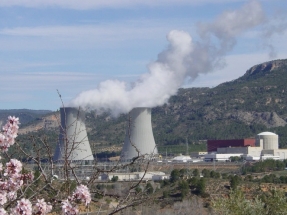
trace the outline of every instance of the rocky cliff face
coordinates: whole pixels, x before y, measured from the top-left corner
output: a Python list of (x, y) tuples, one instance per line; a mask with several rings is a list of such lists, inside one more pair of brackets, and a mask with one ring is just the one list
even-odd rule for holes
[(241, 121), (248, 125), (251, 125), (255, 123), (264, 125), (268, 128), (283, 126), (285, 126), (287, 123), (285, 120), (278, 116), (276, 112), (254, 112), (256, 111), (251, 112), (237, 111), (238, 112), (228, 113), (227, 116), (233, 119)]
[(275, 69), (277, 69), (287, 65), (287, 60), (276, 60), (267, 62), (257, 65), (256, 65), (252, 67), (246, 72), (245, 76), (251, 76), (259, 73), (270, 72), (274, 70)]

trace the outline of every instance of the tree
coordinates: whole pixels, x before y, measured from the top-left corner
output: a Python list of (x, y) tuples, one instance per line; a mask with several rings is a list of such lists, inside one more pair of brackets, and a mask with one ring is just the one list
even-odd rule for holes
[[(1, 200), (0, 207), (0, 214), (6, 214), (6, 212), (12, 215), (19, 215), (23, 214), (30, 215), (34, 214), (45, 215), (50, 212), (58, 214), (75, 215), (81, 212), (90, 212), (89, 204), (93, 198), (104, 197), (107, 195), (105, 190), (100, 190), (98, 184), (94, 182), (100, 174), (115, 171), (129, 167), (140, 166), (145, 167), (145, 173), (150, 160), (143, 160), (141, 156), (136, 157), (129, 163), (119, 164), (112, 166), (107, 170), (92, 163), (90, 175), (84, 179), (78, 176), (82, 171), (85, 166), (80, 163), (73, 162), (68, 159), (69, 154), (68, 150), (62, 149), (63, 157), (63, 161), (56, 166), (53, 159), (53, 153), (46, 139), (39, 139), (31, 136), (31, 143), (33, 151), (26, 152), (25, 147), (16, 141), (18, 129), (19, 119), (14, 117), (9, 117), (7, 124), (3, 127), (3, 131), (0, 135), (0, 150), (6, 153), (2, 153), (2, 162), (7, 163), (0, 167), (1, 190), (0, 195)], [(122, 197), (118, 199), (119, 204), (107, 213), (114, 214), (126, 208), (136, 206), (152, 198), (146, 193), (153, 193), (153, 189), (148, 188), (147, 192), (140, 192), (135, 195), (130, 195), (133, 191), (142, 181), (145, 175), (144, 173), (142, 177), (138, 182), (132, 184), (124, 190)], [(12, 157), (16, 155), (24, 161), (33, 162), (35, 172), (28, 171), (24, 166), (29, 164), (23, 164), (18, 160)], [(72, 139), (71, 150), (75, 149), (80, 144)], [(55, 170), (62, 174), (61, 180), (56, 180), (60, 176), (55, 174)], [(8, 150), (11, 146), (15, 148), (11, 152)], [(115, 194), (109, 194), (110, 197)]]
[(164, 190), (163, 193), (163, 198), (167, 198), (169, 196), (169, 192), (166, 190)]
[(242, 178), (236, 175), (235, 176), (231, 176), (230, 181), (230, 185), (231, 189), (236, 190), (239, 184), (240, 184), (241, 179)]
[(199, 177), (200, 175), (199, 170), (198, 169), (194, 169), (193, 172), (193, 176), (195, 177)]
[(272, 189), (271, 193), (264, 193), (259, 197), (254, 198), (256, 199), (249, 199), (245, 198), (244, 193), (240, 190), (231, 190), (228, 198), (217, 198), (212, 201), (212, 207), (217, 214), (226, 215), (234, 214), (235, 215), (252, 215), (256, 214), (277, 215), (286, 215), (287, 207), (287, 199), (283, 191), (273, 190)]
[(182, 180), (180, 182), (179, 180), (178, 186), (181, 193), (181, 197), (184, 198), (189, 192), (189, 186), (187, 182), (188, 181)]
[(203, 177), (208, 178), (210, 177), (210, 170), (204, 169), (203, 168), (202, 173)]
[(113, 182), (119, 181), (118, 180), (118, 176), (113, 176), (111, 180)]
[(136, 193), (138, 193), (142, 192), (142, 190), (138, 185), (135, 189)]
[(212, 201), (212, 207), (216, 213), (216, 214), (225, 215), (249, 215), (266, 214), (266, 213), (263, 202), (257, 198), (253, 200), (246, 199), (242, 191), (238, 190), (232, 190), (229, 195), (229, 198), (223, 198), (221, 197), (216, 199)]
[(185, 175), (186, 176), (188, 172), (188, 170), (186, 169), (180, 169), (179, 171), (181, 179), (182, 177), (183, 179)]
[(178, 169), (173, 169), (175, 170), (172, 170), (170, 177), (170, 182), (174, 183), (174, 182), (178, 181), (180, 177), (180, 173)]
[(284, 192), (277, 190), (275, 190), (275, 189), (270, 192), (272, 193), (262, 193), (264, 194), (260, 196), (260, 199), (264, 204), (266, 210), (266, 214), (271, 215), (285, 215), (287, 210), (287, 198)]
[(152, 194), (154, 191), (154, 189), (152, 185), (150, 185), (152, 184), (148, 182), (146, 185), (145, 189), (147, 193), (148, 194)]
[(206, 182), (204, 178), (200, 178), (200, 179), (197, 183), (196, 187), (198, 191), (198, 193), (202, 195), (203, 194), (205, 193), (206, 186)]

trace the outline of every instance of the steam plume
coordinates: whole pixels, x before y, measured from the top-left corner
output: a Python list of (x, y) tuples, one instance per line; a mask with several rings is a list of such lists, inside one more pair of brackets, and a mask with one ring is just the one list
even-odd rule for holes
[[(97, 89), (86, 91), (81, 93), (71, 102), (70, 106), (80, 106), (87, 109), (110, 110), (115, 116), (121, 113), (125, 113), (136, 107), (154, 107), (166, 103), (171, 96), (176, 94), (178, 89), (183, 85), (184, 81), (188, 78), (192, 81), (201, 73), (206, 73), (210, 72), (221, 65), (222, 57), (235, 45), (235, 37), (239, 34), (264, 22), (264, 14), (260, 5), (257, 1), (252, 1), (238, 10), (226, 12), (217, 18), (213, 23), (203, 24), (199, 24), (199, 32), (203, 39), (201, 42), (194, 42), (189, 34), (183, 31), (173, 30), (167, 34), (167, 39), (169, 43), (168, 48), (159, 54), (157, 60), (148, 66), (149, 72), (142, 75), (132, 86), (127, 83), (117, 80), (108, 80), (103, 82), (98, 85)], [(211, 36), (217, 38), (217, 43), (213, 43)]]

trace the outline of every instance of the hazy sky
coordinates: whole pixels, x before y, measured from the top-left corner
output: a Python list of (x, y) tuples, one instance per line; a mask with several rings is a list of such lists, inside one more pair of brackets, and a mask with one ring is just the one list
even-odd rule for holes
[[(167, 53), (168, 47), (175, 42), (169, 32), (182, 32), (192, 39), (193, 47), (207, 47), (209, 51), (214, 49), (212, 56), (213, 64), (215, 58), (218, 65), (206, 66), (201, 66), (199, 73), (188, 73), (182, 87), (214, 87), (221, 83), (235, 79), (243, 75), (247, 69), (256, 64), (269, 60), (281, 58), (287, 58), (287, 21), (286, 16), (287, 0), (246, 1), (242, 0), (92, 0), (40, 0), (36, 1), (28, 0), (0, 0), (0, 68), (1, 82), (0, 87), (2, 98), (0, 109), (18, 109), (22, 108), (55, 110), (62, 106), (61, 100), (56, 92), (59, 91), (65, 104), (77, 97), (81, 92), (98, 88), (103, 81), (110, 80), (134, 84), (139, 77), (150, 73), (150, 68), (153, 62), (163, 62), (161, 53)], [(198, 67), (197, 63), (194, 59), (187, 67)]]

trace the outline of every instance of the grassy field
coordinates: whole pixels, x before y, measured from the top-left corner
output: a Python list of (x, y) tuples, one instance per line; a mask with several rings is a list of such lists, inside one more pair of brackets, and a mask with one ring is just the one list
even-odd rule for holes
[(166, 153), (168, 156), (172, 155), (183, 154), (187, 154), (187, 150), (188, 151), (188, 153), (194, 152), (205, 151), (207, 150), (207, 148), (206, 144), (197, 144), (193, 145), (193, 144), (188, 145), (188, 150), (187, 147), (187, 146), (183, 144), (184, 145), (170, 145), (158, 146), (158, 150), (159, 154), (165, 155)]

